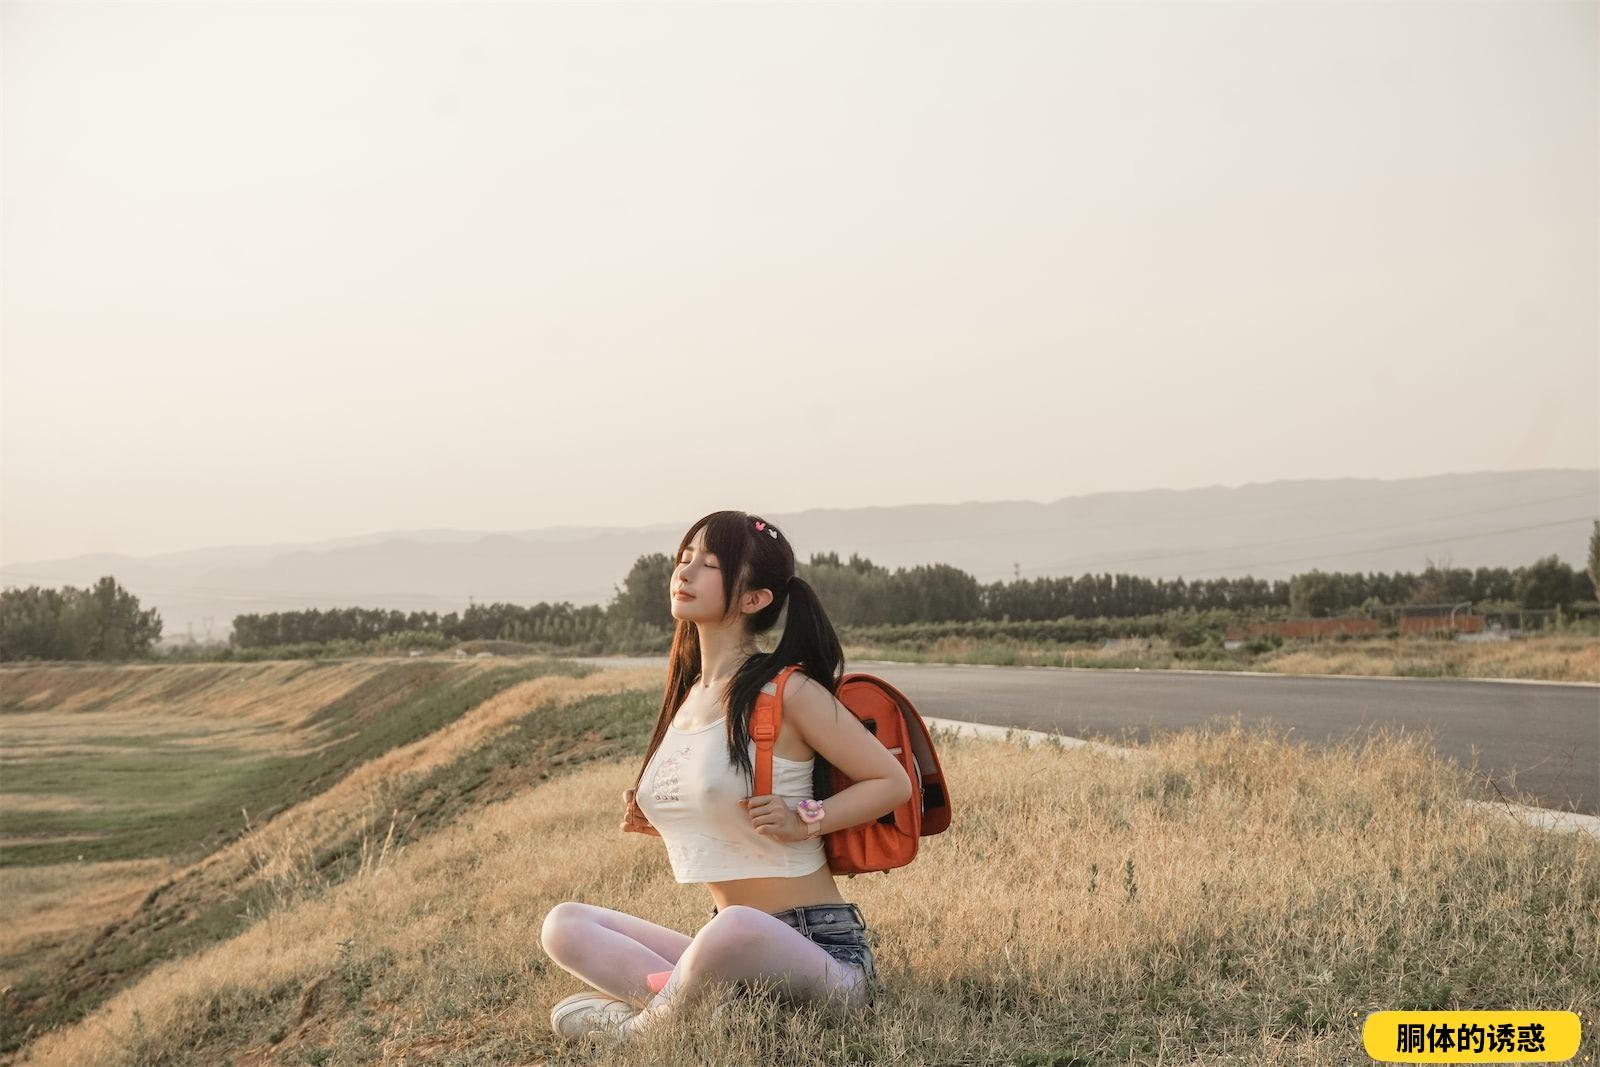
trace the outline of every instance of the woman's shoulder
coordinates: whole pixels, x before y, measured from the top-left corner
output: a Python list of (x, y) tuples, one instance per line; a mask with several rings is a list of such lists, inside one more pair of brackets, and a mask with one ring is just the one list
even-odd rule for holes
[(798, 664), (794, 664), (780, 668), (774, 673), (772, 681), (767, 684), (766, 691), (772, 692), (779, 677), (787, 670), (788, 674), (784, 690), (786, 696), (811, 687), (821, 688), (822, 687), (806, 674), (802, 666)]
[[(802, 668), (796, 666), (789, 674), (784, 684), (783, 695), (786, 707), (815, 708), (827, 708), (833, 704), (832, 695), (827, 688), (806, 674)], [(762, 691), (770, 694), (776, 692), (777, 675)]]
[(770, 699), (777, 695), (779, 682), (783, 680), (783, 696), (786, 703), (791, 701), (803, 694), (818, 688), (797, 665), (781, 667), (763, 684), (758, 694), (758, 700), (765, 698)]

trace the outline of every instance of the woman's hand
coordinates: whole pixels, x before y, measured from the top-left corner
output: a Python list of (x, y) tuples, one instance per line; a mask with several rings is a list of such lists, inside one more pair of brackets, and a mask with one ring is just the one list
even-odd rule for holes
[(764, 795), (742, 798), (739, 803), (746, 808), (756, 833), (779, 841), (794, 842), (804, 840), (807, 836), (808, 825), (799, 816), (795, 810), (789, 807), (780, 795)]
[(625, 790), (623, 794), (624, 810), (624, 816), (620, 828), (627, 831), (629, 824), (629, 815), (635, 794), (635, 790), (631, 788)]

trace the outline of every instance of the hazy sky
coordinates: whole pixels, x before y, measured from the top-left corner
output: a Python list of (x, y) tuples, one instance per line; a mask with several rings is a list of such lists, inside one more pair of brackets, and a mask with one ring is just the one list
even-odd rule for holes
[(719, 4), (4, 3), (0, 552), (5, 561), (319, 538), (401, 528), (683, 523), (722, 506), (756, 511), (1021, 498), (1306, 478), (1593, 466), (1600, 461), (1600, 8), (1594, 3), (763, 3)]

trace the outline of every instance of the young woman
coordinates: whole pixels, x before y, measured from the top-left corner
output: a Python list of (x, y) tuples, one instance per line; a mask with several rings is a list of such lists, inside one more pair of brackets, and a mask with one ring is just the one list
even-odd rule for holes
[[(711, 918), (692, 936), (613, 909), (576, 902), (556, 904), (542, 923), (542, 947), (557, 964), (601, 992), (566, 997), (551, 1014), (556, 1033), (572, 1040), (590, 1033), (625, 1041), (700, 1000), (709, 988), (736, 989), (759, 982), (792, 1001), (826, 1000), (849, 1011), (862, 1005), (881, 987), (860, 908), (842, 898), (826, 860), (821, 835), (879, 818), (910, 799), (913, 784), (889, 751), (834, 696), (844, 660), (838, 638), (810, 585), (796, 575), (795, 553), (782, 532), (755, 515), (719, 510), (695, 522), (680, 544), (669, 590), (676, 625), (662, 710), (635, 787), (624, 793), (624, 805), (635, 798), (649, 825), (624, 820), (623, 828), (660, 835), (678, 883), (705, 883), (712, 899)], [(790, 667), (783, 692), (783, 720), (774, 746), (772, 794), (752, 797), (755, 748), (749, 728), (756, 701), (773, 699), (775, 677)], [(853, 784), (818, 804), (812, 791), (818, 757), (847, 775)], [(771, 630), (786, 610), (782, 637), (771, 654), (757, 649), (756, 637)]]

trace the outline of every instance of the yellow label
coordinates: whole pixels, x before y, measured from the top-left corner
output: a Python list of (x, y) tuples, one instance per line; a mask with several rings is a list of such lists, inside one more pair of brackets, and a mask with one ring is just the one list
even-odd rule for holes
[(1379, 1061), (1414, 1063), (1475, 1063), (1560, 1062), (1574, 1057), (1581, 1039), (1581, 1021), (1576, 1013), (1568, 1011), (1468, 1011), (1379, 1011), (1367, 1015), (1361, 1036), (1366, 1054)]

